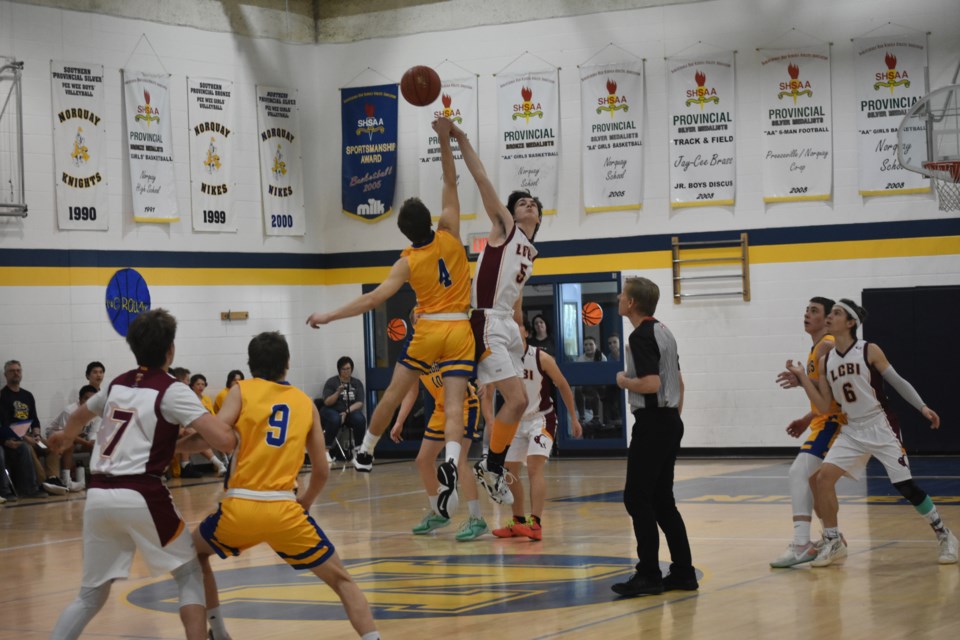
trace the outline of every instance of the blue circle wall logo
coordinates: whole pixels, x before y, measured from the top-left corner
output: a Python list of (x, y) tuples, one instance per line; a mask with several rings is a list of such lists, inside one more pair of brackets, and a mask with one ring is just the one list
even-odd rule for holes
[(116, 272), (107, 285), (105, 302), (107, 314), (114, 329), (122, 336), (126, 337), (129, 325), (135, 317), (151, 308), (151, 301), (148, 287), (143, 277), (135, 269), (125, 268)]
[[(634, 570), (630, 560), (616, 557), (519, 554), (410, 557), (389, 557), (345, 562), (351, 574), (366, 596), (377, 619), (393, 619), (501, 614), (607, 603), (617, 598), (608, 585), (630, 576)], [(270, 620), (345, 620), (346, 616), (335, 593), (310, 571), (293, 571), (287, 564), (276, 564), (216, 572), (222, 611), (225, 617)], [(130, 603), (151, 610), (176, 613), (179, 607), (176, 583), (169, 579), (133, 590), (127, 597)]]

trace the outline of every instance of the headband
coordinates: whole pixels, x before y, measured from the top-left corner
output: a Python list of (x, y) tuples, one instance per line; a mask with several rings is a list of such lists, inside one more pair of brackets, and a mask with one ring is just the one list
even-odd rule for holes
[(853, 308), (841, 301), (837, 301), (834, 305), (844, 309), (849, 316), (856, 321), (858, 325), (862, 324), (859, 315), (855, 312)]

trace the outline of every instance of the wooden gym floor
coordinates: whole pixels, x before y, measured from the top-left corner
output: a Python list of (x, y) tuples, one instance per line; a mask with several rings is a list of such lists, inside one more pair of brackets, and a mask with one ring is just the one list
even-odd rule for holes
[[(773, 570), (767, 566), (793, 536), (786, 477), (789, 459), (681, 460), (677, 467), (676, 492), (702, 582), (699, 593), (674, 592), (652, 597), (618, 600), (608, 586), (631, 575), (635, 549), (631, 525), (620, 501), (625, 460), (553, 460), (547, 466), (548, 497), (542, 542), (486, 536), (471, 542), (455, 542), (456, 523), (428, 536), (412, 536), (409, 528), (420, 520), (426, 503), (412, 461), (379, 461), (371, 475), (337, 467), (312, 512), (369, 598), (384, 638), (471, 638), (500, 636), (512, 640), (556, 638), (731, 638), (865, 638), (960, 638), (960, 567), (938, 565), (936, 540), (927, 524), (893, 492), (880, 467), (871, 466), (867, 481), (841, 481), (841, 528), (849, 543), (850, 558), (840, 567)], [(0, 638), (46, 638), (62, 608), (74, 598), (80, 583), (83, 493), (0, 506)], [(308, 572), (293, 572), (263, 545), (229, 560), (214, 560), (229, 630), (235, 639), (322, 637), (326, 639), (355, 637), (333, 593)], [(115, 583), (106, 606), (85, 631), (84, 638), (183, 638), (169, 575), (151, 578), (138, 558), (129, 580)], [(960, 465), (956, 459), (913, 459), (916, 480), (933, 496), (947, 524), (960, 530)], [(211, 478), (170, 482), (176, 503), (192, 529), (216, 504), (220, 484)], [(510, 514), (480, 497), (487, 523), (498, 527)]]

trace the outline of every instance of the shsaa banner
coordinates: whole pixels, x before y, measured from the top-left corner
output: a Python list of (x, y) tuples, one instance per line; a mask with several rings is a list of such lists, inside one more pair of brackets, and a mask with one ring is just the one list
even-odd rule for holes
[(190, 162), (191, 200), (193, 228), (199, 231), (237, 231), (237, 225), (232, 205), (234, 184), (232, 179), (233, 157), (232, 146), (233, 82), (214, 78), (188, 78), (188, 111), (190, 131)]
[[(477, 76), (443, 80), (441, 94), (430, 109), (416, 109), (419, 122), (419, 146), (418, 150), (419, 166), (419, 196), (436, 218), (441, 210), (442, 178), (439, 143), (431, 124), (438, 117), (448, 117), (454, 124), (465, 132), (470, 140), (474, 141), (478, 139), (477, 96)], [(458, 193), (462, 219), (475, 219), (478, 209), (478, 191), (464, 163), (456, 140), (451, 139), (451, 143), (458, 177)]]
[[(902, 194), (926, 193), (930, 191), (929, 181), (925, 176), (902, 168), (897, 159), (897, 131), (900, 123), (907, 112), (925, 93), (924, 71), (927, 64), (926, 35), (909, 35), (854, 39), (855, 83), (857, 87), (857, 122), (859, 133), (859, 192), (861, 196), (880, 196)], [(913, 150), (914, 157), (925, 157), (926, 153)]]
[(705, 56), (693, 60), (673, 58), (667, 60), (668, 70), (668, 85), (671, 207), (732, 206), (735, 202), (735, 105), (734, 58), (732, 52)]
[(496, 76), (498, 91), (498, 121), (499, 125), (498, 152), (500, 156), (498, 190), (504, 200), (513, 190), (527, 190), (543, 203), (544, 214), (555, 214), (557, 209), (559, 174), (559, 113), (558, 72), (553, 70), (546, 72), (504, 73)]
[(581, 67), (582, 174), (585, 211), (589, 213), (638, 209), (642, 207), (643, 162), (642, 135), (643, 111), (643, 62), (613, 64)]
[(127, 136), (127, 152), (131, 185), (134, 220), (139, 222), (166, 223), (180, 220), (177, 204), (169, 92), (170, 74), (151, 74), (134, 70), (123, 69), (125, 123)]
[(106, 230), (109, 226), (105, 153), (104, 95), (103, 66), (83, 63), (51, 61), (54, 155), (54, 163), (58, 225), (60, 229)]
[(341, 89), (342, 142), (343, 146), (342, 167), (342, 212), (368, 222), (375, 222), (391, 214), (396, 181), (397, 143), (397, 84), (382, 85)]
[(760, 51), (763, 141), (763, 195), (766, 203), (831, 199), (833, 170), (831, 89), (829, 44), (814, 48)]
[(297, 90), (257, 85), (257, 106), (261, 184), (265, 232), (269, 236), (301, 236), (305, 234), (305, 217), (302, 168), (302, 158), (300, 144), (298, 94)]

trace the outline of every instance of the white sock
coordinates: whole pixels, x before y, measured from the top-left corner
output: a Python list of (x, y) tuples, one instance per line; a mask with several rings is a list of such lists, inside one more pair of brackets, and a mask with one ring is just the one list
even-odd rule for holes
[(478, 500), (469, 500), (468, 503), (469, 514), (471, 518), (481, 519), (482, 515), (480, 509)]
[(381, 640), (381, 637), (378, 631), (375, 630), (362, 635), (360, 640)]
[(829, 540), (835, 539), (839, 537), (839, 532), (837, 527), (825, 527), (823, 533), (824, 537)]
[(219, 470), (225, 470), (226, 466), (218, 457), (214, 456), (212, 459), (212, 461), (215, 467)]
[(63, 485), (69, 488), (70, 484), (72, 483), (71, 478), (70, 471), (66, 469), (61, 471), (61, 481)]
[(456, 465), (459, 459), (461, 451), (461, 443), (458, 441), (447, 441), (445, 447), (445, 458), (447, 461), (451, 461)]
[(207, 618), (212, 634), (213, 640), (221, 640), (227, 637), (227, 633), (222, 615), (221, 615), (219, 607), (207, 609)]
[(793, 541), (795, 546), (805, 546), (811, 541), (810, 537), (811, 525), (811, 521), (793, 520), (794, 533), (794, 537)]
[(431, 509), (434, 514), (438, 513), (438, 498), (437, 494), (432, 496), (428, 496), (429, 504)]
[(368, 454), (372, 455), (380, 437), (373, 434), (369, 431), (366, 431), (361, 447), (361, 451)]

